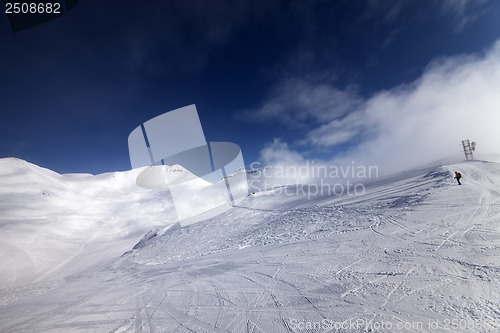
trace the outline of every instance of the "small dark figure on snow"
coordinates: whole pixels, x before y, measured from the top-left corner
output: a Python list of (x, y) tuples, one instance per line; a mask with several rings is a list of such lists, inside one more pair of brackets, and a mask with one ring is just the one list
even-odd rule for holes
[(455, 177), (453, 178), (457, 179), (458, 185), (462, 185), (461, 184), (460, 180), (462, 176), (460, 172), (455, 172)]

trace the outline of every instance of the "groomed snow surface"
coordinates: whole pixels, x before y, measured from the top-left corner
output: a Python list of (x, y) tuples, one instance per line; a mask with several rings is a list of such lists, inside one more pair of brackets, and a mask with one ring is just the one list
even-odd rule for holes
[[(134, 184), (140, 170), (99, 175), (61, 175), (17, 159), (0, 159), (0, 332), (375, 332), (498, 332), (500, 328), (500, 164), (475, 161), (411, 171), (367, 185), (365, 194), (358, 196), (316, 196), (312, 199), (294, 186), (252, 194), (241, 204), (214, 218), (182, 228), (177, 226), (167, 191), (141, 189)], [(464, 186), (458, 186), (451, 176), (454, 171), (462, 172)]]

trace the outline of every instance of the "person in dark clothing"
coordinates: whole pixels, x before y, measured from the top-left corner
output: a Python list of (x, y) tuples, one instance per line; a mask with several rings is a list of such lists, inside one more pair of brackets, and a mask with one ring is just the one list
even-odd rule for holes
[(455, 172), (455, 177), (453, 178), (457, 179), (458, 185), (461, 185), (460, 178), (461, 180), (461, 173), (459, 172)]

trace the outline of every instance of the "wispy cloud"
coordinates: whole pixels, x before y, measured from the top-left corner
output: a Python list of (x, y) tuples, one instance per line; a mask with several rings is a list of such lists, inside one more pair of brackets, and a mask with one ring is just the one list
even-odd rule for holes
[(403, 8), (411, 2), (411, 0), (404, 1), (394, 0), (369, 0), (368, 5), (365, 12), (365, 17), (374, 17), (381, 18), (383, 23), (392, 23), (397, 19)]
[(336, 119), (309, 132), (305, 140), (300, 141), (305, 144), (310, 144), (317, 147), (331, 147), (351, 141), (357, 138), (368, 131), (367, 126), (370, 126), (366, 121), (365, 116), (363, 112), (355, 111), (341, 118)]
[(482, 6), (490, 0), (441, 0), (438, 2), (440, 5), (440, 7), (444, 14), (451, 14), (454, 18), (454, 23), (455, 25), (454, 30), (457, 34), (462, 31), (470, 24), (478, 18), (480, 14), (476, 11), (472, 11), (471, 8), (476, 8)]
[(266, 165), (286, 164), (289, 165), (301, 164), (305, 161), (304, 157), (296, 151), (290, 148), (284, 140), (280, 138), (275, 138), (272, 142), (265, 145), (265, 147), (261, 150), (260, 155), (262, 162)]
[(175, 0), (155, 3), (133, 12), (123, 9), (129, 16), (124, 18), (130, 22), (125, 30), (121, 27), (113, 32), (116, 42), (120, 46), (129, 67), (140, 71), (144, 71), (152, 76), (167, 73), (173, 70), (180, 70), (187, 73), (196, 74), (202, 71), (210, 61), (213, 53), (223, 47), (237, 35), (243, 27), (251, 23), (259, 22), (279, 12), (280, 2), (257, 3), (245, 1), (215, 1), (206, 0), (192, 1)]
[[(419, 79), (409, 84), (378, 92), (363, 100), (351, 92), (339, 90), (332, 86), (301, 84), (308, 89), (280, 90), (279, 101), (288, 101), (286, 107), (282, 105), (272, 117), (285, 122), (292, 120), (297, 121), (306, 116), (325, 121), (309, 131), (306, 136), (297, 140), (311, 149), (328, 147), (336, 156), (329, 163), (349, 163), (353, 160), (361, 164), (378, 165), (383, 174), (415, 166), (453, 155), (460, 158), (460, 141), (464, 139), (476, 140), (479, 152), (499, 153), (500, 132), (498, 127), (500, 117), (500, 41), (484, 54), (451, 57), (437, 59), (430, 64)], [(261, 150), (262, 160), (276, 164), (301, 161), (296, 150), (282, 141), (276, 141)], [(342, 144), (352, 144), (348, 150), (338, 148)], [(318, 99), (313, 97), (318, 88), (321, 92)], [(261, 117), (265, 117), (265, 107), (259, 111)], [(276, 104), (276, 96), (270, 100)], [(287, 157), (280, 162), (279, 156)], [(308, 97), (297, 97), (305, 93)], [(304, 99), (308, 103), (300, 103)]]
[(335, 120), (348, 114), (357, 108), (361, 100), (358, 96), (354, 88), (350, 88), (343, 90), (338, 89), (330, 84), (320, 83), (315, 80), (310, 81), (294, 78), (289, 78), (282, 82), (273, 89), (266, 103), (256, 110), (251, 110), (244, 112), (243, 116), (254, 122), (275, 121), (281, 122), (291, 127), (302, 127), (308, 124), (319, 124)]

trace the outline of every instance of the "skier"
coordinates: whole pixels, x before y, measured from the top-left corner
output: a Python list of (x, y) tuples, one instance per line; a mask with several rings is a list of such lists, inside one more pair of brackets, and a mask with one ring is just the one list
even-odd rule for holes
[(455, 177), (453, 178), (457, 179), (458, 185), (461, 185), (460, 178), (461, 180), (461, 173), (459, 172), (455, 172)]

